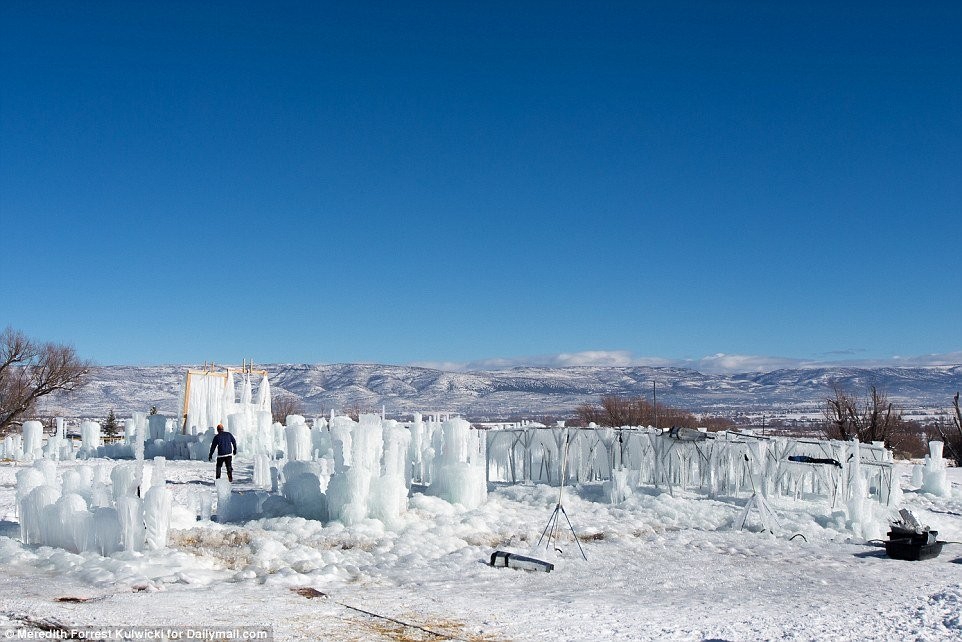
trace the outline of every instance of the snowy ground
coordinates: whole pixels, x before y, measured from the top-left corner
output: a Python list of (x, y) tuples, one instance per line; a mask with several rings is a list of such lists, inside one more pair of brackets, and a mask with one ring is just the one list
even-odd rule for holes
[[(590, 560), (582, 560), (573, 541), (561, 542), (564, 553), (555, 571), (549, 574), (490, 568), (485, 563), (497, 547), (524, 553), (539, 535), (557, 501), (558, 489), (544, 486), (494, 487), (485, 506), (465, 513), (439, 499), (413, 494), (408, 513), (390, 529), (372, 520), (350, 530), (290, 516), (226, 525), (198, 521), (185, 509), (176, 511), (172, 544), (167, 550), (145, 554), (122, 553), (110, 558), (21, 545), (15, 509), (15, 464), (3, 463), (0, 474), (0, 625), (28, 623), (34, 627), (153, 625), (213, 626), (270, 625), (279, 640), (469, 640), (856, 639), (929, 640), (962, 639), (962, 545), (947, 545), (940, 558), (923, 562), (891, 561), (879, 547), (853, 539), (842, 514), (832, 512), (823, 500), (778, 499), (774, 503), (783, 530), (776, 535), (731, 531), (730, 523), (748, 497), (708, 499), (696, 493), (637, 492), (621, 505), (605, 504), (598, 484), (573, 490), (564, 503)], [(950, 469), (954, 498), (938, 498), (911, 490), (909, 465), (899, 465), (905, 504), (940, 533), (940, 539), (962, 541), (962, 469)], [(175, 499), (186, 506), (198, 487), (213, 489), (213, 467), (206, 462), (170, 462), (166, 470)], [(251, 490), (251, 468), (241, 463), (235, 490)], [(788, 538), (801, 532), (809, 541)]]

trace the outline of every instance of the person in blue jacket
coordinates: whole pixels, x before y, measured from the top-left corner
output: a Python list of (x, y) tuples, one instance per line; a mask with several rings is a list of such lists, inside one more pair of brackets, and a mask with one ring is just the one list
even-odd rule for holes
[(210, 462), (216, 449), (217, 453), (216, 471), (215, 475), (218, 480), (221, 475), (221, 469), (224, 464), (226, 467), (228, 481), (232, 483), (233, 479), (232, 457), (237, 451), (237, 446), (236, 441), (233, 435), (225, 430), (222, 424), (218, 424), (216, 428), (217, 432), (212, 441), (208, 459)]

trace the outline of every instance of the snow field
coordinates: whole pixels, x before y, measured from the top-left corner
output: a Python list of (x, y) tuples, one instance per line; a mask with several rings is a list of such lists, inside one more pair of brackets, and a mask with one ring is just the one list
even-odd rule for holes
[[(212, 463), (169, 460), (153, 470), (148, 491), (165, 487), (171, 498), (169, 547), (151, 551), (145, 527), (142, 550), (117, 551), (108, 556), (19, 541), (22, 522), (17, 510), (20, 475), (37, 487), (76, 489), (109, 478), (120, 491), (137, 482), (132, 462), (98, 461), (0, 465), (0, 596), (0, 618), (28, 615), (66, 622), (271, 624), (280, 639), (380, 639), (375, 622), (339, 605), (348, 604), (399, 619), (424, 624), (447, 622), (461, 639), (575, 640), (694, 639), (958, 639), (962, 634), (959, 612), (962, 588), (962, 547), (948, 545), (940, 558), (920, 563), (893, 561), (868, 544), (844, 502), (832, 509), (825, 497), (810, 493), (768, 497), (780, 525), (776, 535), (761, 533), (757, 514), (748, 516), (749, 531), (731, 530), (750, 493), (731, 495), (637, 487), (621, 502), (611, 504), (603, 481), (587, 482), (565, 490), (565, 506), (590, 559), (582, 560), (563, 527), (556, 570), (548, 574), (489, 568), (485, 562), (495, 548), (530, 553), (558, 499), (558, 488), (542, 484), (491, 485), (485, 502), (471, 508), (415, 491), (405, 498), (407, 510), (377, 518), (374, 503), (343, 521), (321, 522), (298, 515), (297, 485), (278, 496), (254, 485), (255, 463), (237, 462), (234, 488), (214, 485)], [(946, 540), (962, 541), (962, 470), (944, 469), (949, 496), (925, 492), (914, 483), (912, 466), (896, 464), (904, 503)], [(289, 482), (307, 475), (326, 476), (321, 461), (289, 461), (280, 472)], [(239, 522), (198, 521), (220, 490), (215, 513), (234, 505)], [(378, 479), (396, 471), (385, 454), (405, 445), (384, 440)], [(52, 600), (66, 593), (94, 597), (98, 602), (66, 607)], [(278, 512), (251, 520), (245, 519), (260, 500), (273, 503)], [(328, 599), (307, 600), (289, 590), (309, 586), (332, 596)], [(341, 460), (361, 463), (353, 441), (341, 440)], [(344, 506), (372, 497), (362, 478)]]

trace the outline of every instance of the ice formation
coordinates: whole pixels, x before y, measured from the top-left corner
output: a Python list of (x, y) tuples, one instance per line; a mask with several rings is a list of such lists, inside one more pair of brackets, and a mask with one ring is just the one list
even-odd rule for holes
[(349, 526), (356, 523), (369, 516), (371, 508), (369, 504), (372, 481), (380, 475), (380, 466), (383, 449), (382, 427), (378, 415), (361, 415), (357, 424), (349, 420), (337, 423), (332, 430), (332, 436), (335, 441), (335, 453), (342, 453), (343, 463), (339, 470), (335, 468), (335, 473), (328, 486), (328, 503), (331, 517)]
[(145, 527), (145, 540), (146, 548), (150, 550), (158, 550), (166, 547), (172, 507), (172, 498), (169, 490), (161, 483), (150, 488), (144, 497), (143, 512)]
[(435, 462), (429, 492), (454, 504), (459, 504), (468, 509), (477, 508), (487, 499), (487, 482), (485, 472), (486, 455), (484, 434), (472, 428), (468, 422), (459, 418), (446, 420), (442, 426), (442, 444), (440, 453)]
[(382, 421), (383, 438), (381, 475), (372, 481), (372, 501), (371, 512), (372, 516), (388, 524), (392, 524), (408, 507), (408, 487), (405, 475), (408, 461), (408, 448), (411, 437), (410, 432), (394, 421)]
[(101, 436), (101, 427), (99, 423), (92, 421), (85, 421), (81, 423), (80, 430), (82, 442), (81, 443), (81, 449), (87, 457), (96, 456), (97, 449), (102, 445)]
[(951, 486), (947, 483), (946, 466), (943, 457), (943, 442), (939, 441), (929, 441), (929, 447), (930, 453), (926, 456), (923, 471), (923, 476), (922, 491), (941, 497), (951, 497)]
[(187, 409), (185, 432), (195, 435), (203, 433), (208, 429), (220, 424), (227, 426), (231, 415), (244, 415), (244, 425), (237, 424), (238, 432), (234, 434), (240, 449), (250, 452), (255, 435), (255, 429), (260, 426), (259, 415), (265, 412), (270, 416), (271, 408), (271, 395), (270, 386), (266, 375), (261, 376), (256, 396), (252, 395), (252, 374), (246, 372), (242, 373), (242, 389), (239, 403), (237, 399), (235, 373), (234, 369), (229, 369), (225, 372), (203, 371), (189, 371), (185, 388), (185, 405)]
[(16, 496), (23, 543), (59, 547), (75, 553), (90, 552), (108, 555), (121, 550), (140, 551), (147, 545), (152, 549), (165, 548), (172, 506), (169, 492), (162, 481), (163, 473), (158, 474), (144, 504), (137, 495), (143, 476), (140, 463), (118, 464), (111, 473), (112, 487), (106, 487), (102, 467), (78, 466), (64, 471), (58, 488), (56, 478), (56, 464), (49, 460), (38, 460), (30, 467), (18, 472)]
[(285, 435), (286, 435), (287, 456), (290, 461), (306, 461), (312, 459), (312, 449), (311, 432), (303, 417), (299, 415), (289, 415), (286, 419)]
[(258, 453), (253, 456), (253, 484), (257, 487), (267, 489), (271, 488), (270, 463), (269, 457), (266, 454)]
[(297, 460), (288, 462), (284, 467), (284, 474), (285, 482), (283, 488), (283, 496), (291, 505), (296, 514), (307, 519), (313, 519), (321, 521), (327, 521), (329, 516), (327, 499), (321, 488), (322, 484), (321, 480), (323, 473), (318, 463)]
[[(830, 508), (853, 507), (859, 516), (854, 522), (884, 524), (884, 517), (877, 508), (897, 505), (901, 498), (890, 452), (883, 445), (782, 437), (761, 439), (746, 433), (674, 433), (649, 427), (623, 427), (617, 430), (591, 426), (569, 432), (566, 482), (604, 481), (603, 492), (609, 501), (623, 501), (633, 489), (643, 484), (673, 493), (690, 488), (702, 489), (710, 496), (734, 496), (757, 493), (764, 497), (779, 495), (798, 498), (805, 495), (822, 496)], [(559, 485), (562, 466), (560, 454), (565, 428), (536, 426), (528, 424), (502, 424), (486, 429), (488, 481), (516, 483), (524, 480)], [(873, 505), (863, 510), (862, 499)], [(417, 469), (417, 459), (411, 456), (412, 465)]]
[[(891, 454), (881, 445), (782, 438), (760, 439), (744, 433), (670, 433), (647, 427), (569, 429), (526, 423), (477, 430), (464, 420), (416, 414), (411, 422), (398, 422), (367, 414), (354, 421), (345, 415), (314, 419), (311, 427), (302, 416), (288, 416), (285, 426), (271, 421), (270, 411), (260, 409), (246, 380), (227, 420), (240, 445), (239, 459), (252, 463), (254, 489), (235, 493), (225, 478), (216, 482), (216, 508), (209, 488), (191, 494), (189, 503), (200, 518), (232, 522), (271, 516), (294, 515), (323, 522), (337, 520), (349, 527), (375, 518), (391, 528), (407, 511), (411, 492), (438, 496), (463, 510), (473, 510), (486, 501), (489, 481), (548, 483), (603, 482), (602, 493), (610, 502), (634, 501), (635, 489), (650, 485), (672, 494), (695, 488), (712, 497), (755, 496), (761, 501), (778, 496), (810, 499), (820, 497), (858, 536), (870, 538), (884, 520), (884, 508), (900, 500), (892, 477)], [(125, 444), (99, 445), (99, 426), (91, 422), (81, 425), (82, 444), (76, 454), (82, 457), (110, 455), (133, 460), (115, 465), (106, 480), (103, 466), (76, 466), (65, 470), (58, 483), (56, 459), (72, 456), (60, 423), (52, 445), (26, 428), (22, 439), (30, 448), (4, 440), (4, 448), (20, 446), (21, 457), (47, 453), (18, 475), (17, 505), (24, 542), (101, 552), (152, 550), (166, 545), (171, 507), (165, 472), (167, 458), (206, 458), (213, 429), (185, 436), (178, 423), (159, 415), (136, 414), (129, 422)], [(938, 492), (942, 458), (935, 445), (923, 472), (926, 492)], [(227, 409), (228, 387), (222, 388), (219, 405)]]
[(42, 457), (42, 449), (43, 427), (40, 421), (24, 421), (22, 428), (22, 441), (23, 455), (24, 459), (29, 460)]

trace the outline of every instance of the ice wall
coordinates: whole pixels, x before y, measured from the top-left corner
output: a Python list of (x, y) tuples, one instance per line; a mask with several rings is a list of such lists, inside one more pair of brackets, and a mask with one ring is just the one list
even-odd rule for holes
[(242, 374), (240, 402), (237, 398), (235, 376), (234, 372), (229, 370), (225, 373), (188, 373), (189, 387), (185, 394), (189, 397), (187, 401), (187, 429), (192, 434), (202, 433), (220, 423), (227, 427), (230, 415), (241, 414), (247, 419), (242, 428), (237, 431), (241, 434), (235, 434), (240, 449), (249, 453), (254, 453), (253, 443), (256, 430), (259, 426), (258, 414), (264, 412), (271, 414), (271, 390), (266, 376), (262, 376), (255, 396), (252, 392), (251, 374)]
[[(211, 374), (189, 374), (189, 383), (186, 427), (191, 434), (203, 433), (208, 429), (226, 421), (227, 413), (225, 406), (225, 400), (227, 389), (227, 379), (223, 375)], [(230, 398), (232, 399), (233, 393), (231, 389)]]

